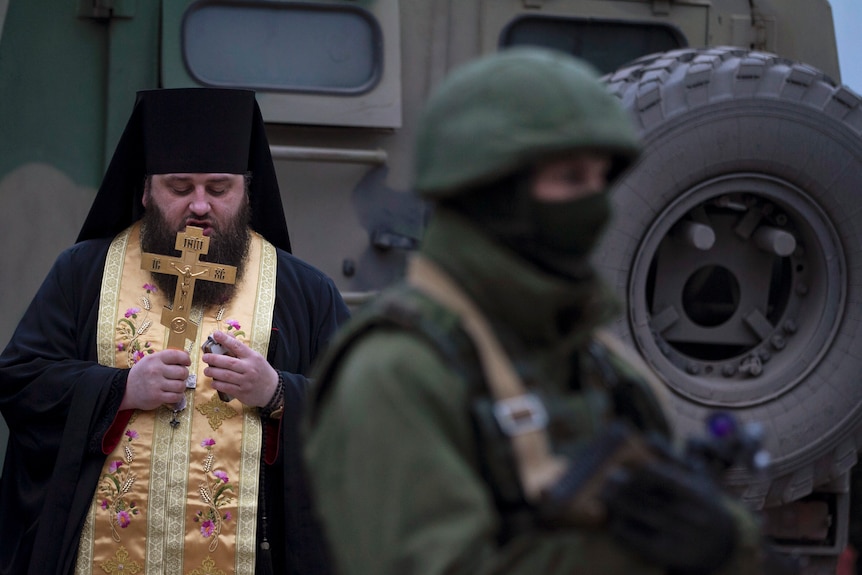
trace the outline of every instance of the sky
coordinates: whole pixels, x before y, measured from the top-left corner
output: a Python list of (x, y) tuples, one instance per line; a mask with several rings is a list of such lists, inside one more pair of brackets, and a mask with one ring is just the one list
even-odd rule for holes
[(843, 83), (856, 92), (862, 95), (862, 34), (860, 34), (860, 26), (862, 26), (862, 0), (829, 0), (832, 6), (835, 23), (837, 44), (839, 53), (839, 61)]

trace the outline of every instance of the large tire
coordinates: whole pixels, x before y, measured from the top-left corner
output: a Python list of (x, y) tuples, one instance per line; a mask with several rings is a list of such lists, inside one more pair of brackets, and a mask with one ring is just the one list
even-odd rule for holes
[(814, 69), (770, 54), (730, 48), (680, 50), (643, 58), (604, 79), (631, 113), (642, 134), (646, 151), (613, 189), (616, 217), (595, 258), (603, 274), (627, 304), (627, 313), (614, 326), (616, 333), (636, 346), (672, 391), (673, 417), (681, 434), (702, 434), (704, 417), (712, 410), (730, 410), (744, 420), (765, 424), (765, 444), (774, 459), (768, 476), (753, 475), (741, 468), (732, 470), (729, 482), (754, 505), (771, 506), (796, 500), (822, 484), (845, 473), (855, 464), (862, 439), (862, 140), (861, 98)]

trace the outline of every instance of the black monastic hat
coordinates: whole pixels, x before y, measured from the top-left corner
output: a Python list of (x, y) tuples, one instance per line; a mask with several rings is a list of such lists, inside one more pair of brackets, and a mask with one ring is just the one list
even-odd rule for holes
[(249, 196), (252, 213), (251, 227), (277, 247), (290, 251), (290, 242), (279, 189), (262, 116), (253, 91), (229, 89), (190, 88), (139, 91), (135, 105), (77, 241), (114, 236), (143, 215), (142, 195), (145, 176), (149, 174), (182, 173), (252, 173)]

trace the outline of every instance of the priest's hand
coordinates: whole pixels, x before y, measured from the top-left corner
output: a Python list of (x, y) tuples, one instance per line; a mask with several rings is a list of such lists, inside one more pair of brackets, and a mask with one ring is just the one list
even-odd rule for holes
[(120, 406), (121, 410), (130, 409), (153, 410), (164, 404), (175, 404), (182, 400), (186, 386), (185, 382), (189, 374), (190, 356), (185, 350), (167, 349), (152, 354), (146, 355), (133, 365), (128, 376), (125, 393)]
[(265, 357), (232, 336), (222, 332), (213, 332), (213, 339), (227, 350), (227, 354), (204, 353), (202, 360), (209, 366), (204, 369), (204, 375), (212, 378), (212, 388), (235, 398), (247, 405), (257, 407), (265, 406), (276, 391), (278, 384), (278, 374)]

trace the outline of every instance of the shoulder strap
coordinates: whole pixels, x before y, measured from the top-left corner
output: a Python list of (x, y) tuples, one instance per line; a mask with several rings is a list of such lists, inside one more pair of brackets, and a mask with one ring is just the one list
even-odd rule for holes
[(500, 429), (493, 411), (494, 400), (491, 396), (474, 341), (464, 330), (461, 318), (439, 302), (409, 283), (402, 283), (389, 288), (360, 309), (327, 348), (316, 368), (310, 393), (305, 425), (313, 426), (321, 408), (335, 385), (335, 373), (356, 342), (370, 332), (379, 329), (401, 330), (423, 339), (452, 371), (467, 384), (471, 400), (469, 409), (478, 447), (476, 454), (480, 473), (490, 488), (502, 520), (498, 536), (500, 542), (506, 541), (516, 534), (528, 531), (534, 526), (534, 515), (524, 498), (511, 441), (500, 433)]
[(417, 254), (408, 264), (407, 281), (411, 284), (460, 316), (464, 328), (475, 344), (488, 386), (495, 401), (494, 410), (502, 429), (510, 436), (520, 479), (526, 499), (531, 502), (538, 502), (543, 492), (550, 486), (555, 484), (566, 470), (566, 459), (552, 454), (546, 428), (547, 415), (540, 400), (528, 391), (496, 337), (486, 319), (475, 305), (460, 289), (445, 272), (428, 259)]

